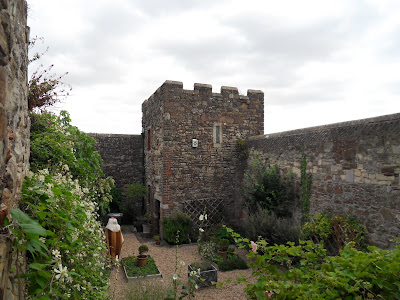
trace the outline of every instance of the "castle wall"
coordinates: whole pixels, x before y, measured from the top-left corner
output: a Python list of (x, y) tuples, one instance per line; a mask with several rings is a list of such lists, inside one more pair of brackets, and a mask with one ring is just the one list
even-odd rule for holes
[[(223, 207), (228, 215), (235, 215), (236, 177), (240, 152), (237, 145), (237, 141), (246, 139), (251, 136), (263, 133), (264, 108), (263, 104), (264, 94), (260, 91), (249, 90), (246, 96), (239, 95), (237, 88), (221, 87), (221, 93), (212, 93), (212, 85), (195, 84), (194, 90), (184, 90), (181, 82), (166, 81), (150, 98), (143, 103), (143, 126), (145, 133), (145, 153), (146, 183), (150, 188), (152, 195), (148, 198), (150, 211), (157, 210), (157, 200), (160, 201), (160, 210), (161, 216), (169, 216), (175, 209), (184, 210), (187, 201), (214, 199), (222, 199), (230, 202)], [(199, 147), (192, 147), (192, 139), (197, 139)], [(150, 138), (150, 150), (146, 145)]]
[(312, 173), (313, 179), (311, 201), (311, 212), (328, 211), (337, 214), (346, 214), (359, 217), (366, 226), (369, 241), (378, 246), (386, 248), (392, 246), (389, 240), (397, 236), (400, 231), (400, 188), (399, 184), (400, 162), (400, 113), (379, 117), (280, 133), (267, 136), (253, 138), (247, 143), (252, 157), (256, 154), (272, 163), (276, 161), (279, 167), (285, 172), (292, 172), (299, 182), (301, 156), (303, 152), (307, 155), (307, 171)]
[[(10, 208), (17, 208), (21, 195), (22, 184), (29, 167), (30, 135), (30, 123), (28, 115), (27, 90), (27, 66), (28, 62), (27, 49), (29, 34), (29, 29), (26, 25), (27, 19), (27, 3), (23, 0), (16, 0), (12, 1), (4, 0), (0, 2), (0, 123), (0, 174), (1, 214), (8, 212)], [(17, 295), (17, 288), (12, 286), (10, 278), (14, 275), (10, 274), (12, 258), (12, 245), (8, 231), (0, 227), (0, 299), (11, 299)]]
[[(143, 140), (141, 135), (109, 134), (88, 133), (88, 135), (96, 139), (97, 143), (96, 148), (103, 160), (103, 171), (106, 176), (112, 177), (115, 181), (115, 187), (122, 193), (122, 197), (127, 198), (125, 191), (127, 186), (135, 182), (143, 183), (143, 176), (144, 172), (143, 165)], [(138, 201), (135, 205), (136, 214), (140, 214), (142, 211), (142, 203)]]

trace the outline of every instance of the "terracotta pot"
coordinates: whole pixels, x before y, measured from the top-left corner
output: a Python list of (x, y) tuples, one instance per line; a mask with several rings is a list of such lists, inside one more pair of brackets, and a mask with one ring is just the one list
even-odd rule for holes
[(138, 262), (138, 266), (141, 267), (145, 265), (146, 265), (148, 256), (146, 255), (138, 255), (137, 258)]
[(160, 241), (156, 241), (156, 243), (155, 241), (156, 245), (160, 245)]
[(227, 257), (228, 251), (226, 251), (218, 250), (218, 254), (224, 259), (228, 258)]

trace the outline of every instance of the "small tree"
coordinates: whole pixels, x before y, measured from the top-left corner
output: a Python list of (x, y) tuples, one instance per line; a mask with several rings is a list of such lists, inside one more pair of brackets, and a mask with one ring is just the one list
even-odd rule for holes
[[(60, 102), (67, 97), (72, 89), (70, 85), (64, 83), (60, 80), (69, 73), (67, 72), (61, 75), (57, 75), (50, 72), (54, 66), (53, 64), (45, 68), (41, 64), (32, 74), (28, 84), (28, 110), (32, 112), (35, 108), (42, 111), (58, 102)], [(47, 52), (48, 48), (42, 53), (35, 52), (29, 62), (30, 63), (38, 60)], [(32, 50), (38, 40), (43, 40), (43, 38), (34, 37), (29, 43), (28, 49)]]

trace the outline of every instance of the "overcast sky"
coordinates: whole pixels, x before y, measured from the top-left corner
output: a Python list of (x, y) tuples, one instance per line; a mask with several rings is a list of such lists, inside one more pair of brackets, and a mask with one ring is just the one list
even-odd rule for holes
[[(63, 80), (73, 86), (71, 96), (56, 108), (70, 111), (73, 125), (86, 132), (139, 134), (141, 130), (141, 104), (166, 80), (182, 81), (185, 89), (193, 89), (194, 82), (212, 84), (214, 92), (220, 92), (220, 86), (235, 86), (245, 95), (248, 89), (259, 89), (265, 92), (265, 134), (400, 112), (400, 0), (351, 1), (353, 0), (316, 1), (274, 1), (170, 0), (28, 0), (28, 24), (31, 28), (30, 37), (38, 36), (46, 38), (42, 47), (49, 46), (49, 50), (40, 62), (45, 66), (54, 64), (54, 71), (60, 74), (70, 72)], [(38, 67), (31, 64), (30, 73)]]

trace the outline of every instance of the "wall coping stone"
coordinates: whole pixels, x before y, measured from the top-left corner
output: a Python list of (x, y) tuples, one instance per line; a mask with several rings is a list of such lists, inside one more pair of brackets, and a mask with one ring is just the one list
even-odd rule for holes
[(342, 122), (329, 124), (326, 125), (316, 126), (306, 128), (298, 129), (287, 131), (268, 134), (251, 137), (247, 140), (252, 141), (271, 138), (276, 138), (286, 136), (292, 136), (299, 135), (311, 132), (319, 132), (337, 128), (346, 127), (356, 126), (365, 125), (363, 126), (382, 123), (400, 120), (400, 113), (391, 114), (375, 117)]

